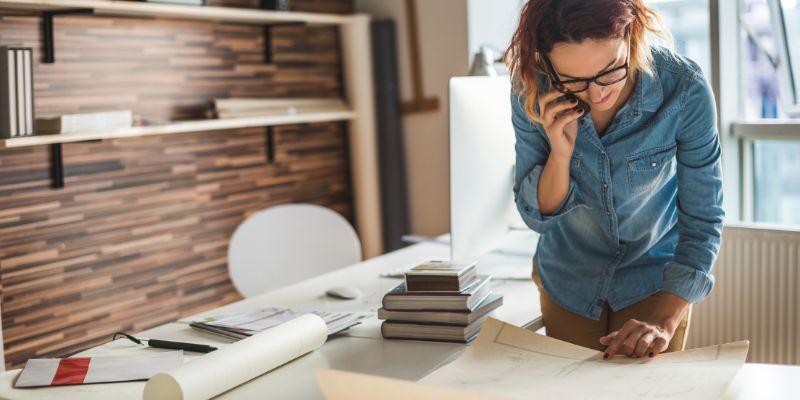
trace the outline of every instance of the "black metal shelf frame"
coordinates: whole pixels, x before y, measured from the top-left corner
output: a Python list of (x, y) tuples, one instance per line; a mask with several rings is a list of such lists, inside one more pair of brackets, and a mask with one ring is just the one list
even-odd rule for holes
[[(44, 45), (43, 59), (42, 63), (54, 63), (55, 59), (53, 17), (61, 15), (94, 14), (94, 9), (90, 8), (74, 8), (70, 9), (47, 11), (42, 12), (42, 21)], [(51, 144), (52, 164), (53, 188), (64, 188), (63, 152), (61, 143)], [(273, 63), (272, 40), (272, 27), (278, 26), (297, 25), (305, 25), (305, 22), (299, 21), (297, 22), (279, 22), (272, 24), (266, 24), (263, 31), (264, 39), (264, 62), (268, 64)], [(267, 148), (268, 162), (274, 162), (274, 132), (272, 128), (268, 126), (266, 134), (266, 144)], [(262, 2), (262, 9), (277, 9), (267, 5)]]

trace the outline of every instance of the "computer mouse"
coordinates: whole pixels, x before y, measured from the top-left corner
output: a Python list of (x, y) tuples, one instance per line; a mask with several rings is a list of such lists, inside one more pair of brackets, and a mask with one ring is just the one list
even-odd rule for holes
[(361, 295), (361, 291), (359, 289), (351, 287), (335, 287), (328, 289), (325, 293), (326, 295), (337, 298), (344, 299), (348, 300), (357, 298)]

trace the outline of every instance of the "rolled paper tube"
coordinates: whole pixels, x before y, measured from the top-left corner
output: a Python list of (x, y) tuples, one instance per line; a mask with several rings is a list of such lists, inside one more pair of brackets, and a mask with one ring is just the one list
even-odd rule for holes
[(288, 362), (322, 346), (327, 338), (327, 325), (318, 315), (307, 314), (210, 353), (162, 373), (156, 375), (149, 379), (144, 390), (144, 400), (207, 400), (257, 377)]

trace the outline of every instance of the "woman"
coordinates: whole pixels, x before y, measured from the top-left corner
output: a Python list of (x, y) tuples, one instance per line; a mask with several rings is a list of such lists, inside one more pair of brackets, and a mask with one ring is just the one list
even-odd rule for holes
[[(533, 277), (539, 287), (543, 316), (548, 336), (605, 352), (606, 360), (623, 353), (631, 357), (653, 356), (665, 351), (683, 350), (691, 307), (710, 293), (715, 279), (709, 273), (718, 253), (723, 220), (720, 151), (713, 94), (697, 64), (664, 48), (649, 45), (645, 37), (651, 33), (671, 45), (671, 38), (656, 11), (645, 6), (642, 0), (530, 0), (524, 7), (506, 59), (513, 78), (512, 102), (517, 154), (514, 194), (517, 207), (527, 225), (541, 234), (534, 262)], [(587, 114), (577, 100), (570, 100), (564, 94), (573, 95), (591, 106)]]

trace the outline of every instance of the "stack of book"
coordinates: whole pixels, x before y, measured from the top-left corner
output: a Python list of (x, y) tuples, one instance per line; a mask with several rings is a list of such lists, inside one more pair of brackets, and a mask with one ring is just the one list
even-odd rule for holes
[(35, 131), (34, 122), (33, 97), (32, 49), (3, 46), (0, 46), (0, 138), (8, 138), (33, 135)]
[(382, 334), (385, 339), (407, 339), (467, 343), (473, 340), (492, 311), (502, 305), (503, 295), (492, 294), (489, 285), (491, 276), (478, 274), (475, 262), (470, 264), (438, 261), (431, 261), (419, 265), (406, 273), (404, 282), (386, 294), (383, 299), (383, 308), (378, 309), (378, 318), (385, 320), (382, 325)]
[(235, 118), (302, 114), (309, 113), (344, 111), (349, 109), (342, 98), (231, 98), (229, 99), (215, 99), (210, 117), (223, 118)]
[(130, 128), (133, 122), (132, 110), (123, 110), (121, 111), (116, 111), (76, 114), (64, 115), (51, 118), (36, 118), (37, 134), (62, 134), (107, 131)]

